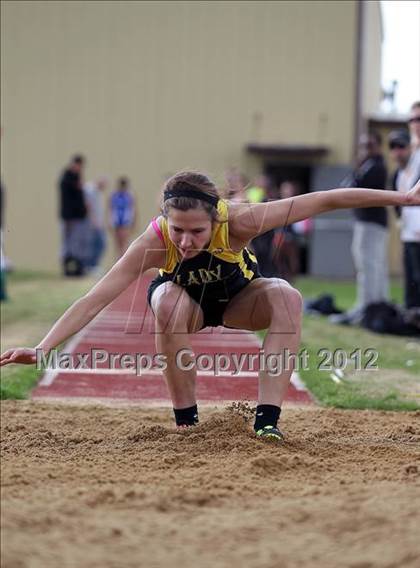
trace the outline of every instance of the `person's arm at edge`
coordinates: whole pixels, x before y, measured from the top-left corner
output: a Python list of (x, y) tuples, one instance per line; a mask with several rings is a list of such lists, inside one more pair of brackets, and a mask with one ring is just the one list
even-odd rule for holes
[(384, 206), (401, 206), (420, 205), (420, 181), (409, 193), (404, 193), (385, 190), (358, 188), (344, 188), (310, 193), (286, 199), (256, 204), (243, 204), (231, 207), (230, 220), (230, 230), (237, 239), (247, 242), (257, 236), (277, 227), (285, 226), (319, 214), (339, 209)]

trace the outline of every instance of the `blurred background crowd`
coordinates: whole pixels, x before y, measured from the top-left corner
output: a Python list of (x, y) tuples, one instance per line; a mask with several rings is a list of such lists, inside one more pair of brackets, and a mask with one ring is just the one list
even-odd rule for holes
[(62, 236), (61, 260), (63, 275), (68, 276), (82, 276), (88, 274), (99, 276), (103, 273), (101, 262), (107, 246), (107, 231), (113, 236), (116, 259), (120, 258), (127, 249), (136, 225), (136, 218), (137, 208), (135, 195), (131, 189), (129, 179), (125, 177), (118, 178), (109, 195), (105, 195), (109, 184), (107, 177), (100, 177), (96, 180), (85, 182), (84, 177), (85, 156), (75, 155), (63, 172), (59, 180), (60, 220)]
[[(115, 259), (120, 258), (136, 235), (137, 202), (128, 177), (119, 177), (113, 185), (105, 175), (91, 181), (85, 179), (86, 158), (81, 153), (73, 156), (58, 179), (59, 214), (61, 233), (60, 267), (64, 276), (102, 275), (104, 271), (102, 261), (111, 236)], [(407, 129), (391, 130), (385, 142), (376, 130), (360, 135), (357, 157), (353, 169), (340, 181), (340, 187), (383, 188), (406, 192), (420, 179), (420, 102), (414, 102), (410, 110)], [(337, 314), (333, 320), (338, 323), (360, 323), (365, 309), (371, 303), (389, 300), (388, 233), (389, 213), (385, 207), (355, 209), (351, 250), (356, 274), (357, 292), (357, 305), (346, 314)], [(311, 218), (270, 231), (253, 240), (250, 245), (257, 257), (262, 274), (267, 277), (280, 277), (292, 283), (298, 275), (309, 274), (308, 261), (314, 222)], [(303, 194), (307, 191), (299, 179), (285, 178), (280, 180), (263, 173), (251, 180), (236, 166), (226, 170), (221, 195), (230, 201), (246, 203), (256, 203), (289, 198)], [(420, 208), (411, 208), (396, 208), (395, 213), (399, 221), (403, 252), (405, 308), (420, 307)], [(12, 269), (13, 265), (4, 252), (2, 239), (1, 260), (2, 272)], [(384, 141), (391, 156), (392, 166), (389, 172), (382, 152)], [(4, 222), (5, 190), (1, 184), (1, 227)]]
[[(84, 173), (86, 158), (79, 154), (73, 156), (58, 180), (59, 212), (62, 245), (60, 256), (63, 276), (103, 275), (104, 269), (102, 263), (110, 235), (113, 241), (115, 259), (121, 257), (136, 234), (137, 202), (128, 177), (119, 177), (112, 186), (104, 175), (92, 181), (86, 181)], [(392, 166), (389, 172), (384, 157), (382, 136), (375, 130), (360, 136), (357, 157), (353, 168), (341, 181), (339, 186), (378, 189), (386, 188), (406, 193), (420, 178), (420, 101), (411, 106), (407, 129), (392, 130), (385, 141), (392, 160)], [(359, 323), (367, 306), (372, 303), (389, 300), (388, 235), (389, 213), (385, 207), (355, 209), (351, 250), (356, 274), (357, 290), (357, 304), (351, 311), (335, 316), (336, 323)], [(314, 224), (312, 219), (305, 220), (270, 231), (253, 240), (250, 245), (257, 257), (262, 274), (267, 277), (280, 277), (292, 283), (298, 275), (308, 274), (308, 256)], [(261, 174), (251, 181), (235, 166), (226, 171), (221, 193), (224, 198), (234, 202), (255, 203), (295, 197), (307, 191), (298, 179), (286, 178), (279, 181), (267, 174)], [(420, 307), (420, 208), (396, 208), (395, 214), (399, 220), (403, 245), (403, 258), (406, 308)], [(11, 264), (2, 251), (2, 270), (10, 269)], [(1, 221), (3, 226), (4, 190), (2, 185)]]

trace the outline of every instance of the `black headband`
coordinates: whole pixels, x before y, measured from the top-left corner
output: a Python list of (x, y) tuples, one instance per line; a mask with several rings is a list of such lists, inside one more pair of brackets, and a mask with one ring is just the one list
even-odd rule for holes
[(164, 193), (164, 201), (173, 198), (185, 197), (192, 198), (207, 202), (216, 207), (220, 198), (198, 190), (186, 183), (181, 184), (177, 184), (176, 190), (166, 190)]

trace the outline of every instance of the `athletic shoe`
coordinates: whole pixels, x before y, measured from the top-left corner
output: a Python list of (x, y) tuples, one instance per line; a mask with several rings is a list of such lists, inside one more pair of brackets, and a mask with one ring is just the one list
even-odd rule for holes
[(258, 437), (262, 437), (272, 439), (281, 442), (284, 440), (284, 436), (282, 432), (276, 427), (269, 425), (268, 425), (263, 428), (255, 432)]

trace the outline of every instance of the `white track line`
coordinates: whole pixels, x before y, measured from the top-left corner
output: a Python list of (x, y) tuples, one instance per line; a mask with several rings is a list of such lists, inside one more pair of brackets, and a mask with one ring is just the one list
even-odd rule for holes
[[(59, 374), (96, 375), (131, 375), (141, 377), (145, 377), (149, 375), (158, 376), (163, 376), (162, 371), (154, 369), (145, 371), (142, 375), (136, 375), (135, 369), (116, 369), (98, 368), (96, 369), (54, 369), (58, 375)], [(197, 373), (197, 377), (204, 376), (210, 376), (216, 378), (231, 377), (229, 378), (258, 377), (258, 372), (252, 371), (242, 371), (233, 375), (232, 373), (222, 372), (219, 375), (215, 376), (213, 371), (201, 371)]]
[[(96, 369), (51, 369), (47, 370), (47, 373), (53, 371), (55, 374), (54, 380), (58, 374), (92, 375), (130, 375), (144, 378), (149, 375), (156, 376), (164, 376), (161, 370), (152, 369), (144, 372), (144, 374), (136, 375), (135, 369), (116, 369), (98, 368)], [(201, 371), (197, 373), (198, 380), (201, 377), (212, 377), (216, 379), (221, 378), (241, 378), (245, 377), (252, 378), (258, 378), (258, 371), (241, 371), (237, 373), (221, 372), (216, 376), (213, 371)], [(291, 382), (298, 391), (306, 390), (297, 373), (293, 371), (291, 379)], [(52, 383), (42, 383), (42, 386), (47, 386)]]
[[(88, 326), (87, 326), (72, 338), (69, 342), (64, 345), (63, 351), (70, 353), (72, 353), (77, 345), (86, 335), (90, 331)], [(42, 378), (38, 384), (38, 386), (50, 386), (54, 381), (57, 376), (62, 370), (55, 368), (57, 369), (47, 369), (45, 373)]]
[(307, 389), (305, 385), (302, 381), (298, 372), (294, 371), (292, 374), (291, 378), (291, 382), (294, 387), (295, 387), (297, 391), (302, 391), (307, 392)]
[[(210, 351), (216, 352), (221, 354), (233, 352), (236, 353), (248, 353), (249, 350), (254, 350), (257, 352), (261, 350), (261, 345), (242, 343), (213, 343), (205, 342), (197, 343), (193, 341), (191, 344), (191, 349), (197, 353), (207, 353)], [(92, 349), (98, 348), (98, 345), (114, 345), (117, 347), (125, 345), (133, 347), (141, 347), (141, 352), (155, 352), (155, 341), (142, 341), (133, 339), (97, 336), (93, 334), (84, 342), (90, 344)]]
[[(254, 335), (240, 336), (236, 334), (229, 334), (221, 336), (215, 336), (212, 334), (189, 334), (193, 336), (195, 341), (199, 341), (201, 340), (206, 341), (210, 340), (214, 342), (224, 343), (226, 340), (230, 340), (236, 343), (248, 342), (259, 343), (258, 339)], [(154, 336), (160, 335), (153, 330), (145, 333), (139, 330), (134, 330), (130, 332), (120, 329), (117, 331), (108, 329), (93, 327), (89, 328), (93, 336), (94, 335), (108, 337), (116, 334), (120, 337), (131, 336)]]

